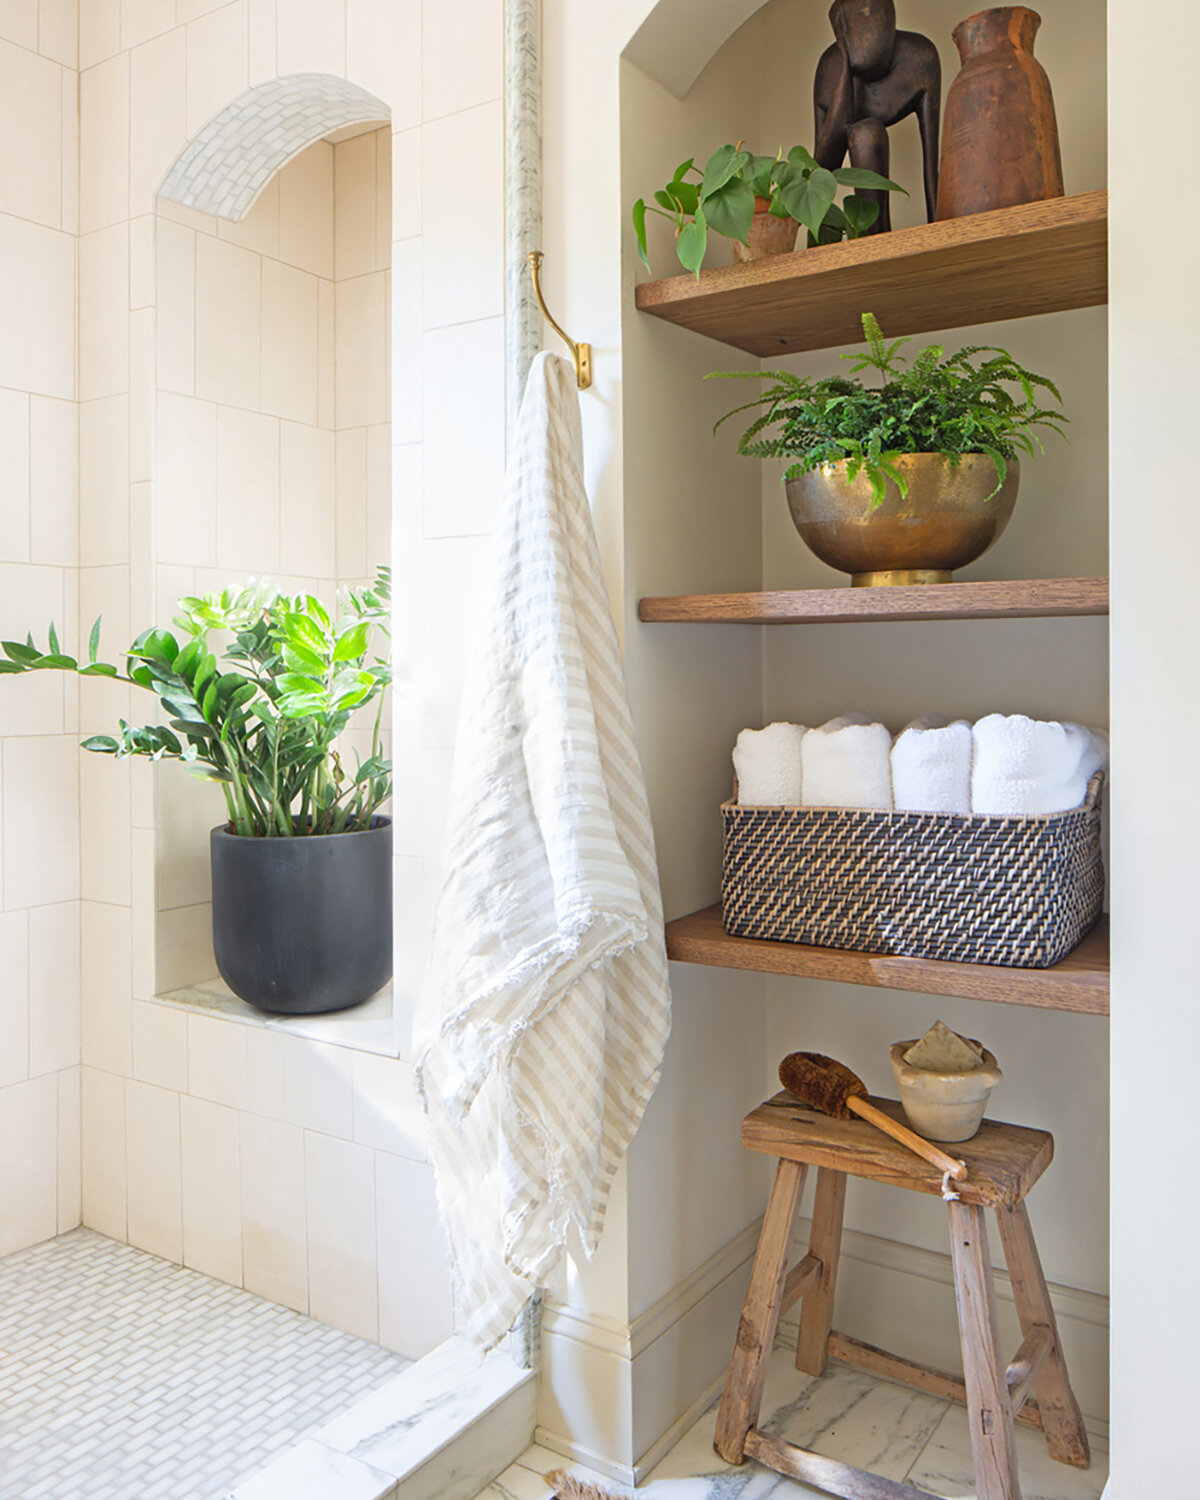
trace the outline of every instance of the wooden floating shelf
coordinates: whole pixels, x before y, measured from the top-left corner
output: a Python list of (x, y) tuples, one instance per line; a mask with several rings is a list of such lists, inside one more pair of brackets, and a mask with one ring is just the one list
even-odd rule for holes
[(920, 586), (865, 588), (844, 587), (789, 591), (648, 597), (639, 601), (639, 619), (644, 622), (681, 622), (769, 624), (872, 621), (890, 623), (912, 620), (948, 620), (1088, 616), (1108, 615), (1108, 578), (1077, 578), (955, 583)]
[(1107, 303), (1107, 194), (1094, 192), (1002, 209), (702, 272), (699, 283), (690, 274), (643, 283), (636, 288), (636, 306), (643, 311), (763, 358), (862, 342), (861, 314), (873, 311), (888, 337), (961, 327)]
[(1109, 1011), (1109, 936), (1107, 916), (1055, 967), (1040, 970), (1007, 968), (884, 955), (730, 936), (723, 930), (719, 903), (666, 924), (667, 957), (677, 961), (940, 995), (946, 995), (1086, 1014), (1107, 1015)]

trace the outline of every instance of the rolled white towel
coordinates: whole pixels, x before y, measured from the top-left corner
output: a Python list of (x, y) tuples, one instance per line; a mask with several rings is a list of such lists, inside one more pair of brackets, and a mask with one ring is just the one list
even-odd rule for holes
[(891, 735), (884, 725), (865, 714), (853, 713), (834, 719), (805, 735), (801, 745), (803, 805), (813, 807), (840, 807), (870, 810), (889, 810), (893, 807), (890, 761)]
[(1090, 776), (1107, 766), (1107, 736), (1077, 724), (1034, 720), (1024, 716), (994, 714), (979, 720), (973, 728), (972, 811), (980, 815), (1035, 816), (1074, 809), (1084, 801)]
[(738, 781), (738, 803), (742, 806), (801, 806), (801, 745), (807, 731), (804, 726), (778, 722), (760, 730), (744, 729), (740, 732), (733, 754), (733, 762)]
[(891, 766), (894, 803), (897, 810), (960, 814), (967, 815), (971, 812), (972, 728), (966, 720), (951, 721), (941, 715), (929, 715), (912, 721), (897, 737), (891, 751)]

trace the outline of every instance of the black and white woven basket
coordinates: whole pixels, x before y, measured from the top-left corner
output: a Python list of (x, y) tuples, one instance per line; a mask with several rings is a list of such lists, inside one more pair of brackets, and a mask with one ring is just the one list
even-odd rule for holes
[(1100, 804), (1103, 775), (1091, 779), (1085, 802), (1075, 810), (1043, 816), (1007, 817), (817, 808), (741, 807), (735, 800), (722, 804), (725, 834), (723, 873), (724, 927), (731, 935), (933, 959), (1028, 968), (1050, 967), (1071, 950), (1101, 915), (1105, 880), (1100, 849)]

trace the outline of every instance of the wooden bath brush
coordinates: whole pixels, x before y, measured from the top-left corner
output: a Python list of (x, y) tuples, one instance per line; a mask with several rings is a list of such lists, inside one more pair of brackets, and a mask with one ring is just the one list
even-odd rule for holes
[(835, 1118), (846, 1119), (857, 1116), (878, 1128), (928, 1162), (943, 1174), (943, 1197), (957, 1199), (950, 1186), (951, 1181), (960, 1182), (967, 1178), (967, 1166), (890, 1117), (870, 1102), (864, 1082), (843, 1064), (825, 1055), (809, 1052), (795, 1052), (784, 1058), (779, 1069), (779, 1078), (785, 1089), (810, 1108)]

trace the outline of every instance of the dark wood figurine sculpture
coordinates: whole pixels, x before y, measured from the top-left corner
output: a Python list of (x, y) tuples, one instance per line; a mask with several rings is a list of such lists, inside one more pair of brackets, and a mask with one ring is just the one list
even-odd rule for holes
[[(917, 114), (922, 143), (925, 201), (930, 222), (936, 217), (941, 66), (936, 45), (922, 34), (897, 29), (894, 0), (835, 0), (828, 14), (837, 40), (819, 59), (814, 86), (816, 128), (814, 157), (821, 166), (831, 170), (841, 166), (848, 153), (851, 165), (889, 176), (889, 127), (912, 114)], [(891, 229), (888, 192), (861, 191), (861, 195), (879, 203), (881, 209), (871, 234)]]

